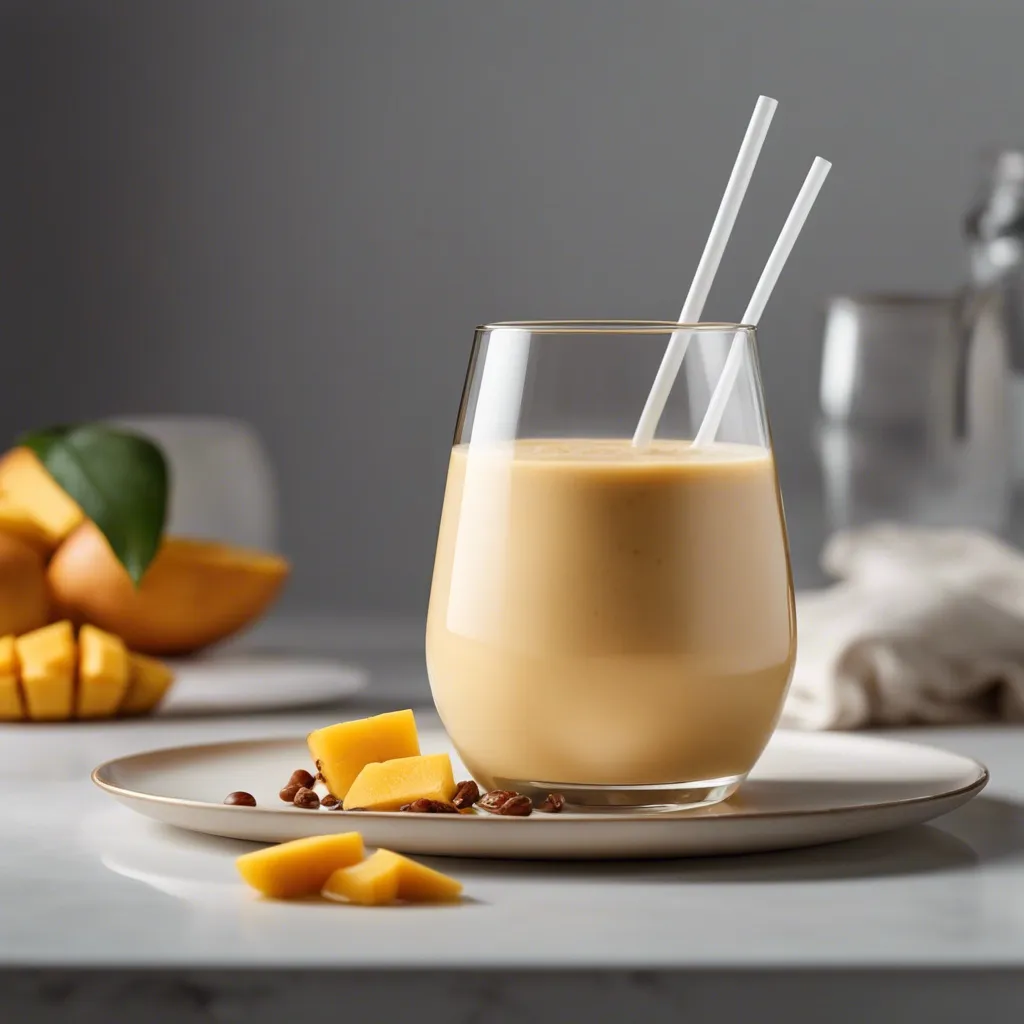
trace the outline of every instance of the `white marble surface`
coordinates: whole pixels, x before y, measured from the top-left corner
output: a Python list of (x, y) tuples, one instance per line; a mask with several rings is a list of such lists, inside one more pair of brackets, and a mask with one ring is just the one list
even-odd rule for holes
[[(236, 881), (232, 861), (247, 845), (176, 832), (136, 816), (90, 785), (88, 771), (103, 759), (160, 746), (241, 737), (299, 735), (329, 720), (428, 699), (413, 632), (396, 647), (330, 629), (319, 650), (344, 643), (375, 677), (365, 696), (344, 708), (296, 714), (113, 723), (0, 727), (0, 967), (10, 983), (0, 985), (0, 1006), (45, 1007), (36, 968), (52, 979), (69, 968), (96, 970), (91, 982), (77, 972), (64, 1003), (72, 1004), (83, 986), (124, 993), (108, 975), (128, 967), (155, 969), (156, 987), (191, 970), (259, 968), (261, 980), (298, 970), (395, 970), (498, 971), (492, 993), (509, 983), (509, 971), (619, 971), (642, 987), (652, 977), (670, 994), (676, 973), (700, 974), (704, 988), (723, 972), (861, 970), (893, 989), (896, 968), (920, 971), (1011, 969), (1024, 987), (1024, 728), (937, 729), (901, 734), (979, 758), (990, 766), (993, 781), (980, 799), (931, 826), (800, 852), (715, 860), (577, 865), (448, 861), (444, 866), (464, 881), (471, 902), (459, 907), (373, 909), (260, 901)], [(499, 1014), (500, 1000), (480, 1003), (482, 1014), (447, 1019), (498, 1020), (541, 1019), (519, 993), (524, 1016)], [(207, 972), (200, 987), (230, 1001), (231, 975), (213, 985)], [(994, 987), (1016, 1001), (1024, 992), (1012, 980)], [(949, 992), (935, 1003), (939, 1019), (957, 1002)], [(856, 975), (846, 973), (828, 991), (835, 995)], [(448, 993), (462, 1006), (468, 990), (457, 986)], [(590, 999), (602, 987), (581, 982)], [(833, 1019), (847, 1019), (841, 998)], [(608, 991), (604, 1009), (615, 1004), (615, 991)], [(194, 1018), (234, 1020), (230, 1014)]]

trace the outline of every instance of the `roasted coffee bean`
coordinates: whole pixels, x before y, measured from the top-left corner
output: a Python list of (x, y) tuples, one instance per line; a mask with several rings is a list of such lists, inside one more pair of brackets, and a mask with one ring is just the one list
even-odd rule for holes
[(302, 787), (297, 784), (289, 784), (280, 790), (279, 795), (280, 799), (287, 803), (293, 803), (296, 795)]
[(504, 790), (496, 790), (490, 792), (479, 800), (478, 806), (492, 813), (504, 816), (529, 816), (532, 812), (532, 800), (527, 796)]
[(229, 794), (224, 800), (224, 804), (235, 806), (256, 807), (257, 803), (255, 799), (250, 793), (243, 791), (236, 791)]
[(320, 805), (320, 800), (317, 794), (311, 789), (303, 787), (296, 792), (293, 802), (295, 806), (304, 809), (318, 809)]
[[(325, 806), (328, 811), (340, 811), (344, 810), (343, 802), (336, 799), (334, 804), (327, 805), (321, 800), (321, 806)], [(362, 808), (349, 808), (349, 810), (365, 810)]]
[(415, 813), (458, 813), (458, 809), (453, 804), (441, 801), (422, 798), (401, 807), (400, 811)]
[(493, 790), (478, 799), (478, 806), (486, 810), (494, 810), (510, 798), (518, 795), (514, 791), (500, 790)]
[(301, 788), (313, 788), (315, 783), (315, 779), (313, 775), (304, 769), (298, 769), (292, 773), (288, 781), (287, 786), (297, 786)]
[(563, 810), (565, 803), (565, 799), (563, 795), (558, 793), (549, 793), (544, 801), (536, 807), (538, 811), (552, 814), (559, 813)]
[(336, 806), (341, 802), (332, 794), (327, 793), (320, 801), (321, 806), (329, 809)]
[(454, 795), (452, 799), (452, 804), (460, 810), (471, 807), (478, 800), (480, 795), (478, 786), (473, 780), (468, 780), (458, 784)]
[(507, 800), (493, 812), (503, 816), (527, 816), (531, 815), (533, 809), (530, 797), (523, 795), (516, 795)]

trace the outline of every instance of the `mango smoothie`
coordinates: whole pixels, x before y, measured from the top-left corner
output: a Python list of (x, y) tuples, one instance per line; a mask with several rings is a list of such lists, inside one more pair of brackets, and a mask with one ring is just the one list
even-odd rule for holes
[(662, 441), (640, 451), (626, 439), (526, 439), (504, 444), (458, 445), (452, 451), (439, 532), (426, 635), (428, 672), (438, 713), (466, 766), (486, 786), (537, 785), (652, 786), (741, 779), (756, 762), (776, 725), (795, 658), (795, 620), (780, 497), (771, 453), (757, 446), (717, 443), (698, 449), (683, 441)]

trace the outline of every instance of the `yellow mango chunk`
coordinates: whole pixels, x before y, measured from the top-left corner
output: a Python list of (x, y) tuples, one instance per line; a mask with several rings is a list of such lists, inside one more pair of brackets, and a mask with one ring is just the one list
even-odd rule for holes
[(0, 492), (12, 503), (27, 511), (43, 531), (52, 550), (83, 521), (84, 515), (78, 506), (52, 478), (31, 450), (19, 447), (11, 450), (0, 461)]
[(0, 493), (0, 532), (16, 537), (47, 558), (56, 549), (51, 536), (25, 508), (15, 503), (9, 498)]
[(401, 900), (407, 902), (451, 902), (459, 899), (463, 888), (461, 882), (391, 851), (380, 849), (361, 863), (334, 871), (320, 892), (326, 898), (364, 905), (381, 905)]
[(129, 684), (129, 664), (128, 653), (122, 640), (93, 626), (83, 625), (79, 633), (79, 670), (76, 713), (78, 718), (97, 718), (113, 716), (121, 706)]
[(240, 856), (236, 861), (237, 868), (244, 881), (264, 895), (280, 899), (295, 898), (319, 893), (331, 875), (339, 869), (358, 863), (365, 856), (362, 838), (357, 832), (313, 837), (283, 843)]
[(72, 718), (74, 704), (74, 690), (77, 656), (74, 634), (70, 622), (62, 621), (22, 635), (15, 640), (16, 654), (21, 667), (21, 679), (28, 717), (34, 720), (60, 720)]
[(399, 876), (396, 867), (378, 856), (382, 851), (378, 851), (361, 863), (332, 872), (321, 890), (321, 895), (329, 899), (363, 905), (385, 905), (397, 901)]
[(445, 753), (400, 758), (367, 764), (353, 782), (344, 799), (344, 809), (361, 808), (367, 810), (390, 811), (398, 810), (404, 805), (421, 798), (450, 802), (456, 789), (449, 755)]
[(141, 714), (153, 710), (162, 700), (174, 679), (173, 673), (165, 664), (153, 658), (129, 651), (128, 656), (129, 667), (127, 688), (118, 710), (123, 714)]
[(309, 750), (331, 794), (343, 800), (354, 780), (368, 763), (415, 756), (420, 753), (420, 749), (414, 716), (412, 710), (403, 710), (329, 726), (310, 733), (307, 738)]
[(15, 638), (11, 636), (0, 637), (0, 721), (13, 721), (25, 719), (25, 714), (19, 680), (19, 671), (15, 648)]

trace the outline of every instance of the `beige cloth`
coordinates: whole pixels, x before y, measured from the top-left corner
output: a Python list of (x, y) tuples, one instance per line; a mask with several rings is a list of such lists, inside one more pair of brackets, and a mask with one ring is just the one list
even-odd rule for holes
[(878, 525), (833, 536), (823, 552), (823, 567), (841, 581), (829, 589), (797, 594), (798, 658), (781, 725), (807, 729), (848, 729), (877, 725), (958, 723), (991, 720), (1024, 720), (1024, 554), (982, 533)]

